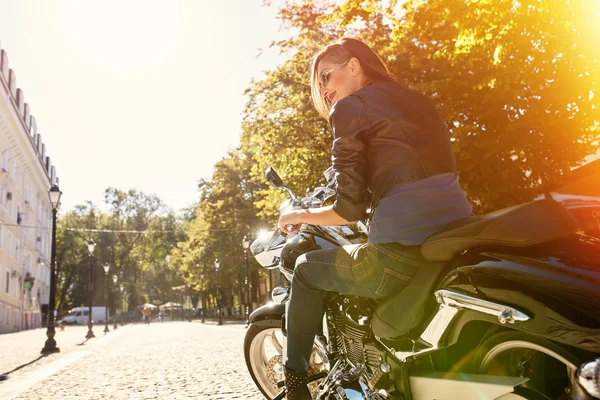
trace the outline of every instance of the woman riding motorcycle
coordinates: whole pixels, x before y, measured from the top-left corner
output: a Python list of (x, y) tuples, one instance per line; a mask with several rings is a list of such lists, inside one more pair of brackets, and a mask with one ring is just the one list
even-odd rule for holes
[(300, 224), (329, 225), (346, 225), (370, 217), (368, 243), (310, 252), (297, 259), (291, 286), (291, 296), (286, 307), (287, 344), (284, 353), (286, 396), (291, 400), (311, 398), (307, 385), (309, 359), (316, 334), (323, 316), (323, 300), (326, 292), (335, 292), (371, 298), (383, 298), (402, 290), (413, 277), (417, 269), (427, 264), (420, 254), (419, 248), (425, 238), (450, 222), (471, 215), (472, 208), (458, 182), (455, 159), (446, 127), (429, 99), (400, 85), (384, 63), (368, 45), (356, 39), (345, 38), (322, 49), (313, 59), (311, 79), (312, 100), (319, 114), (329, 120), (333, 134), (332, 161), (337, 183), (336, 201), (332, 206), (286, 212), (279, 217), (279, 228), (286, 233), (298, 231)]

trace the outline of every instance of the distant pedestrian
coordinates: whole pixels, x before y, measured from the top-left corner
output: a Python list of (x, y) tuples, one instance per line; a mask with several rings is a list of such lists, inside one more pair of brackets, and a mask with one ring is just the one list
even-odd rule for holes
[(150, 308), (149, 307), (145, 307), (143, 311), (143, 314), (145, 319), (145, 323), (149, 325), (150, 324), (151, 312)]

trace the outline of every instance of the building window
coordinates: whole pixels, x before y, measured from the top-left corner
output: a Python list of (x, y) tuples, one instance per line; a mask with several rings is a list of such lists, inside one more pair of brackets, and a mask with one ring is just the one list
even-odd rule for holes
[(2, 153), (2, 164), (1, 169), (2, 167), (2, 172), (8, 172), (8, 168), (9, 154), (8, 149), (4, 149)]
[(7, 271), (6, 274), (6, 279), (5, 290), (6, 294), (9, 294), (10, 290), (10, 271)]
[(6, 247), (8, 256), (11, 256), (12, 248), (12, 235), (9, 230), (9, 232), (7, 234), (7, 245)]
[(11, 192), (7, 192), (6, 197), (6, 207), (10, 218), (13, 218), (13, 200), (12, 202), (13, 197)]

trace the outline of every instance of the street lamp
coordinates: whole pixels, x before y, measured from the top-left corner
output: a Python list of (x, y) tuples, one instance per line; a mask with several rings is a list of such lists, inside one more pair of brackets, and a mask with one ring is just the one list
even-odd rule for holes
[(217, 285), (217, 298), (218, 318), (218, 325), (222, 325), (223, 324), (222, 320), (221, 311), (221, 296), (219, 278), (219, 273), (220, 263), (218, 259), (219, 258), (216, 258), (214, 263), (214, 267), (216, 271)]
[(57, 185), (53, 185), (49, 192), (49, 196), (52, 207), (52, 232), (51, 255), (51, 269), (50, 286), (49, 303), (47, 319), (47, 339), (41, 353), (46, 354), (58, 353), (61, 350), (56, 346), (56, 342), (54, 338), (55, 334), (55, 320), (54, 316), (56, 283), (56, 227), (57, 211), (60, 204), (60, 198), (62, 194)]
[(201, 323), (205, 323), (204, 315), (205, 309), (204, 311), (205, 306), (204, 287), (204, 274), (202, 273), (201, 272), (200, 277), (202, 284), (202, 289), (201, 294), (202, 298), (201, 303), (202, 301), (201, 316)]
[[(113, 303), (115, 314), (113, 318), (114, 325), (113, 326), (113, 330), (115, 330), (118, 328), (117, 323), (117, 317), (116, 312), (117, 308), (115, 303), (114, 300), (116, 296), (115, 293), (114, 288), (113, 290)], [(117, 274), (113, 275), (113, 280), (114, 286), (112, 287), (115, 288), (116, 287), (118, 279)]]
[(90, 339), (95, 337), (92, 328), (92, 313), (93, 291), (93, 254), (96, 244), (91, 238), (88, 242), (88, 247), (90, 263), (89, 274), (89, 279), (88, 288), (89, 294), (88, 327), (88, 331), (85, 339)]
[(109, 332), (110, 331), (108, 327), (108, 306), (107, 285), (107, 279), (110, 266), (107, 262), (103, 266), (105, 273), (104, 297), (105, 309), (105, 327), (104, 332), (105, 334)]
[(181, 300), (182, 300), (181, 304), (181, 308), (182, 312), (181, 319), (183, 321), (185, 321), (184, 305), (185, 301), (185, 291), (187, 284), (185, 284), (181, 286)]
[(120, 288), (121, 296), (121, 326), (125, 325), (124, 324), (124, 317), (123, 313), (125, 309), (124, 287), (125, 286), (121, 283), (119, 287)]
[(249, 325), (249, 316), (251, 305), (251, 301), (249, 281), (249, 272), (248, 255), (248, 251), (250, 247), (250, 240), (245, 235), (242, 241), (242, 245), (244, 250), (245, 260), (245, 270), (246, 274), (245, 278), (246, 304), (246, 327), (250, 326)]

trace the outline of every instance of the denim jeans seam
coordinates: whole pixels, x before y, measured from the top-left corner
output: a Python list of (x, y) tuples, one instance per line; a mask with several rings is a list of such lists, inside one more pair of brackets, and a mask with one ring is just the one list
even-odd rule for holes
[(382, 248), (382, 247), (375, 245), (375, 246), (379, 252), (380, 251), (389, 257), (394, 259), (398, 261), (404, 262), (411, 265), (415, 266), (419, 266), (419, 263), (413, 261), (398, 257), (397, 255), (394, 255), (387, 251)]
[(406, 276), (390, 269), (389, 268), (385, 268), (384, 274), (388, 274), (393, 276), (401, 280), (408, 282), (409, 282), (414, 278)]
[(363, 276), (365, 272), (357, 271), (359, 266), (360, 268), (366, 262), (362, 261), (361, 262), (351, 266), (350, 268), (350, 272), (352, 277), (352, 282), (359, 284), (363, 286), (363, 287), (367, 287), (366, 286), (362, 285), (361, 280), (362, 282), (363, 278), (358, 278), (357, 280), (357, 275), (359, 275)]
[(385, 286), (386, 281), (387, 283), (387, 278), (386, 271), (385, 269), (380, 283), (375, 291), (375, 294), (379, 295), (383, 294), (381, 292)]
[(304, 261), (298, 262), (296, 266), (307, 263), (314, 264), (326, 265), (334, 267), (343, 267), (348, 269), (352, 269), (355, 266), (362, 264), (362, 262), (359, 264), (349, 266), (347, 265), (333, 263), (315, 260), (306, 260), (308, 261)]

